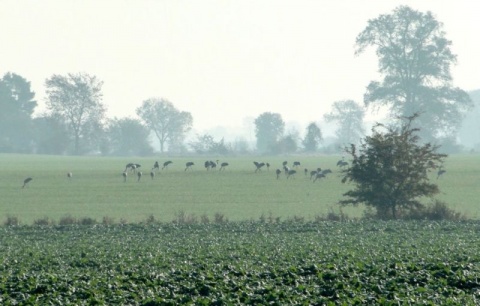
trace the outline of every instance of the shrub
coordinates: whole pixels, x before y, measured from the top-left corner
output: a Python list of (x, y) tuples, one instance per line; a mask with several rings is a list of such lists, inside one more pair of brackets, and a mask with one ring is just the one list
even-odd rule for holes
[(7, 217), (4, 223), (5, 226), (18, 226), (20, 225), (20, 221), (19, 221), (18, 217), (14, 216), (7, 216)]
[(33, 223), (36, 226), (49, 226), (54, 224), (54, 221), (49, 219), (48, 217), (46, 217), (39, 219), (35, 219)]
[(60, 225), (72, 225), (77, 223), (77, 220), (73, 217), (69, 215), (68, 215), (61, 218), (60, 219), (58, 223)]

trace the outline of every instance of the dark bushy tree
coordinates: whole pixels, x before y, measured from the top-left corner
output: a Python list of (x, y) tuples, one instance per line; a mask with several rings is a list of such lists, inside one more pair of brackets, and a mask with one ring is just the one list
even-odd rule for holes
[(255, 132), (257, 140), (257, 150), (261, 153), (269, 153), (273, 150), (277, 143), (283, 135), (285, 128), (285, 123), (279, 113), (264, 112), (256, 118), (254, 122), (255, 126)]
[(302, 142), (305, 152), (315, 152), (317, 151), (319, 146), (323, 139), (322, 136), (321, 130), (316, 123), (312, 122), (307, 126), (306, 130), (306, 134)]
[[(431, 198), (439, 192), (438, 186), (430, 182), (428, 174), (431, 170), (440, 167), (447, 155), (436, 152), (439, 147), (429, 143), (419, 144), (420, 139), (418, 135), (419, 129), (412, 127), (412, 122), (419, 116), (415, 114), (405, 119), (400, 129), (378, 124), (372, 128), (372, 136), (366, 136), (359, 149), (353, 144), (345, 150), (352, 158), (351, 166), (341, 171), (344, 177), (341, 182), (352, 182), (356, 188), (345, 193), (347, 199), (339, 201), (341, 205), (353, 205), (364, 204), (377, 210), (377, 217), (396, 219), (399, 210), (409, 210), (423, 208), (422, 198)], [(382, 133), (380, 129), (387, 130)]]
[(153, 153), (153, 149), (150, 144), (148, 139), (149, 137), (149, 129), (142, 124), (138, 119), (126, 118), (114, 118), (109, 122), (106, 135), (108, 140), (109, 148), (108, 152), (103, 152), (105, 153), (122, 156), (141, 156), (148, 155)]
[(34, 99), (35, 93), (30, 90), (30, 82), (15, 73), (6, 73), (0, 80), (0, 152), (15, 152), (30, 153), (31, 149), (32, 133), (32, 115), (37, 104)]
[(368, 21), (368, 25), (356, 38), (356, 54), (360, 54), (368, 47), (374, 47), (379, 58), (379, 71), (384, 77), (383, 82), (373, 81), (368, 85), (364, 98), (365, 105), (389, 107), (393, 118), (411, 116), (415, 113), (425, 112), (416, 124), (421, 130), (422, 138), (427, 141), (431, 141), (440, 135), (452, 135), (459, 127), (465, 110), (473, 106), (467, 92), (451, 85), (452, 80), (450, 68), (456, 61), (456, 57), (451, 50), (452, 42), (446, 39), (441, 23), (437, 21), (431, 12), (424, 13), (414, 10), (407, 6), (400, 6), (394, 10), (392, 14), (381, 15), (374, 19)]

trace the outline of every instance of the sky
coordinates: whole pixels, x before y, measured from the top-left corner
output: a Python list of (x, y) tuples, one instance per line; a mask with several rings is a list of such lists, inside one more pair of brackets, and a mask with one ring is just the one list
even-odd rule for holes
[[(480, 28), (480, 8), (471, 0), (442, 1), (438, 0), (418, 0), (414, 1), (376, 0), (363, 1), (351, 0), (314, 1), (298, 0), (205, 0), (199, 1), (163, 0), (0, 0), (0, 76), (11, 71), (29, 80), (38, 102), (37, 113), (45, 111), (45, 80), (54, 74), (87, 73), (103, 81), (103, 101), (109, 118), (136, 117), (136, 110), (144, 100), (155, 97), (170, 100), (178, 110), (192, 113), (194, 130), (201, 131), (218, 128), (245, 128), (252, 119), (267, 111), (279, 113), (285, 122), (305, 126), (311, 122), (320, 122), (335, 101), (350, 99), (362, 104), (365, 88), (371, 80), (380, 80), (378, 73), (378, 60), (372, 48), (359, 56), (354, 55), (355, 38), (367, 25), (368, 20), (390, 13), (398, 6), (405, 5), (422, 12), (431, 11), (442, 24), (447, 38), (453, 42), (452, 50), (457, 56), (457, 65), (452, 68), (453, 84), (465, 90), (480, 89), (480, 42), (477, 32)], [(375, 120), (375, 114), (367, 114), (367, 119)]]

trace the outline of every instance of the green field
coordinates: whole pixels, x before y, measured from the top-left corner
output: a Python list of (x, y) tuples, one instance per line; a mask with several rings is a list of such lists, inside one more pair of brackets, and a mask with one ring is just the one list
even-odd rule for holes
[[(169, 158), (165, 157), (131, 158), (93, 157), (77, 157), (1, 154), (0, 161), (2, 168), (0, 175), (0, 218), (11, 216), (17, 217), (23, 224), (31, 224), (34, 220), (47, 217), (54, 220), (67, 216), (78, 218), (90, 217), (99, 221), (106, 216), (116, 221), (138, 222), (152, 216), (157, 220), (168, 222), (174, 220), (181, 212), (199, 219), (203, 216), (211, 218), (216, 214), (222, 214), (231, 221), (256, 220), (263, 216), (285, 219), (296, 217), (312, 220), (331, 211), (340, 212), (337, 203), (349, 186), (341, 183), (336, 162), (340, 156), (236, 157), (223, 157), (220, 161), (230, 163), (224, 171), (206, 171), (203, 165), (205, 160), (216, 157)], [(480, 183), (480, 155), (455, 155), (447, 158), (445, 165), (447, 173), (437, 181), (442, 193), (438, 197), (456, 210), (466, 214), (471, 218), (478, 219), (480, 215), (480, 207), (477, 200)], [(283, 160), (288, 160), (290, 165), (297, 160), (301, 162), (298, 173), (289, 179), (282, 175), (278, 181), (275, 177), (275, 169), (280, 168)], [(303, 169), (330, 168), (334, 171), (325, 179), (314, 183), (304, 176)], [(125, 184), (121, 175), (128, 162), (140, 163), (144, 174), (140, 182), (130, 173)], [(161, 164), (168, 159), (173, 161), (168, 170), (162, 170), (152, 181), (148, 175), (156, 159)], [(253, 161), (269, 162), (271, 166), (269, 171), (264, 167), (263, 171), (256, 173)], [(343, 212), (352, 217), (362, 216), (362, 208), (344, 208)], [(22, 189), (23, 180), (29, 176), (34, 178), (26, 188)], [(184, 171), (186, 161), (194, 161), (192, 170)], [(74, 175), (70, 181), (66, 174), (70, 170)], [(431, 177), (436, 180), (433, 172)]]
[(0, 227), (0, 304), (7, 305), (237, 305), (480, 305), (480, 224), (476, 221), (461, 222), (403, 221), (376, 222), (372, 221), (343, 222), (298, 222), (264, 223), (255, 221), (189, 225), (161, 224), (139, 225), (49, 226)]

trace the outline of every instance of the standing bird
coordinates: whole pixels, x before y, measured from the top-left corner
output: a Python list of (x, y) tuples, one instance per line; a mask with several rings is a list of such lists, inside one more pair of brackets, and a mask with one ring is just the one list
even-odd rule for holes
[(280, 175), (282, 172), (280, 169), (276, 169), (276, 178), (279, 179)]
[(72, 172), (68, 172), (67, 175), (68, 179), (71, 179), (73, 176)]
[(122, 173), (123, 179), (124, 177), (124, 182), (126, 182), (127, 178), (127, 171), (125, 171)]
[(33, 180), (33, 178), (31, 177), (29, 177), (24, 180), (22, 188), (26, 188), (25, 187), (29, 182)]
[(155, 176), (155, 172), (152, 170), (150, 173), (151, 179), (153, 180)]
[(293, 176), (296, 172), (297, 171), (292, 169), (288, 171), (287, 175), (287, 179), (291, 176)]
[(308, 174), (308, 170), (306, 167), (304, 170), (304, 175), (307, 176)]
[(267, 171), (269, 171), (270, 165), (268, 162), (266, 163)]
[(317, 179), (324, 178), (325, 178), (325, 174), (324, 174), (321, 172), (317, 172), (315, 176), (315, 179), (313, 181), (314, 183)]
[(187, 170), (192, 168), (190, 167), (194, 165), (194, 162), (187, 162), (186, 165), (186, 167), (184, 171), (188, 171)]
[(437, 179), (441, 178), (439, 177), (442, 176), (445, 172), (446, 174), (446, 170), (443, 169), (443, 166), (440, 166), (439, 171), (437, 173)]
[(139, 182), (140, 181), (142, 176), (142, 172), (140, 171), (137, 172), (137, 178), (138, 176), (137, 182)]
[(159, 171), (160, 170), (158, 161), (157, 160), (154, 164), (153, 169), (152, 167), (152, 172), (154, 170)]

